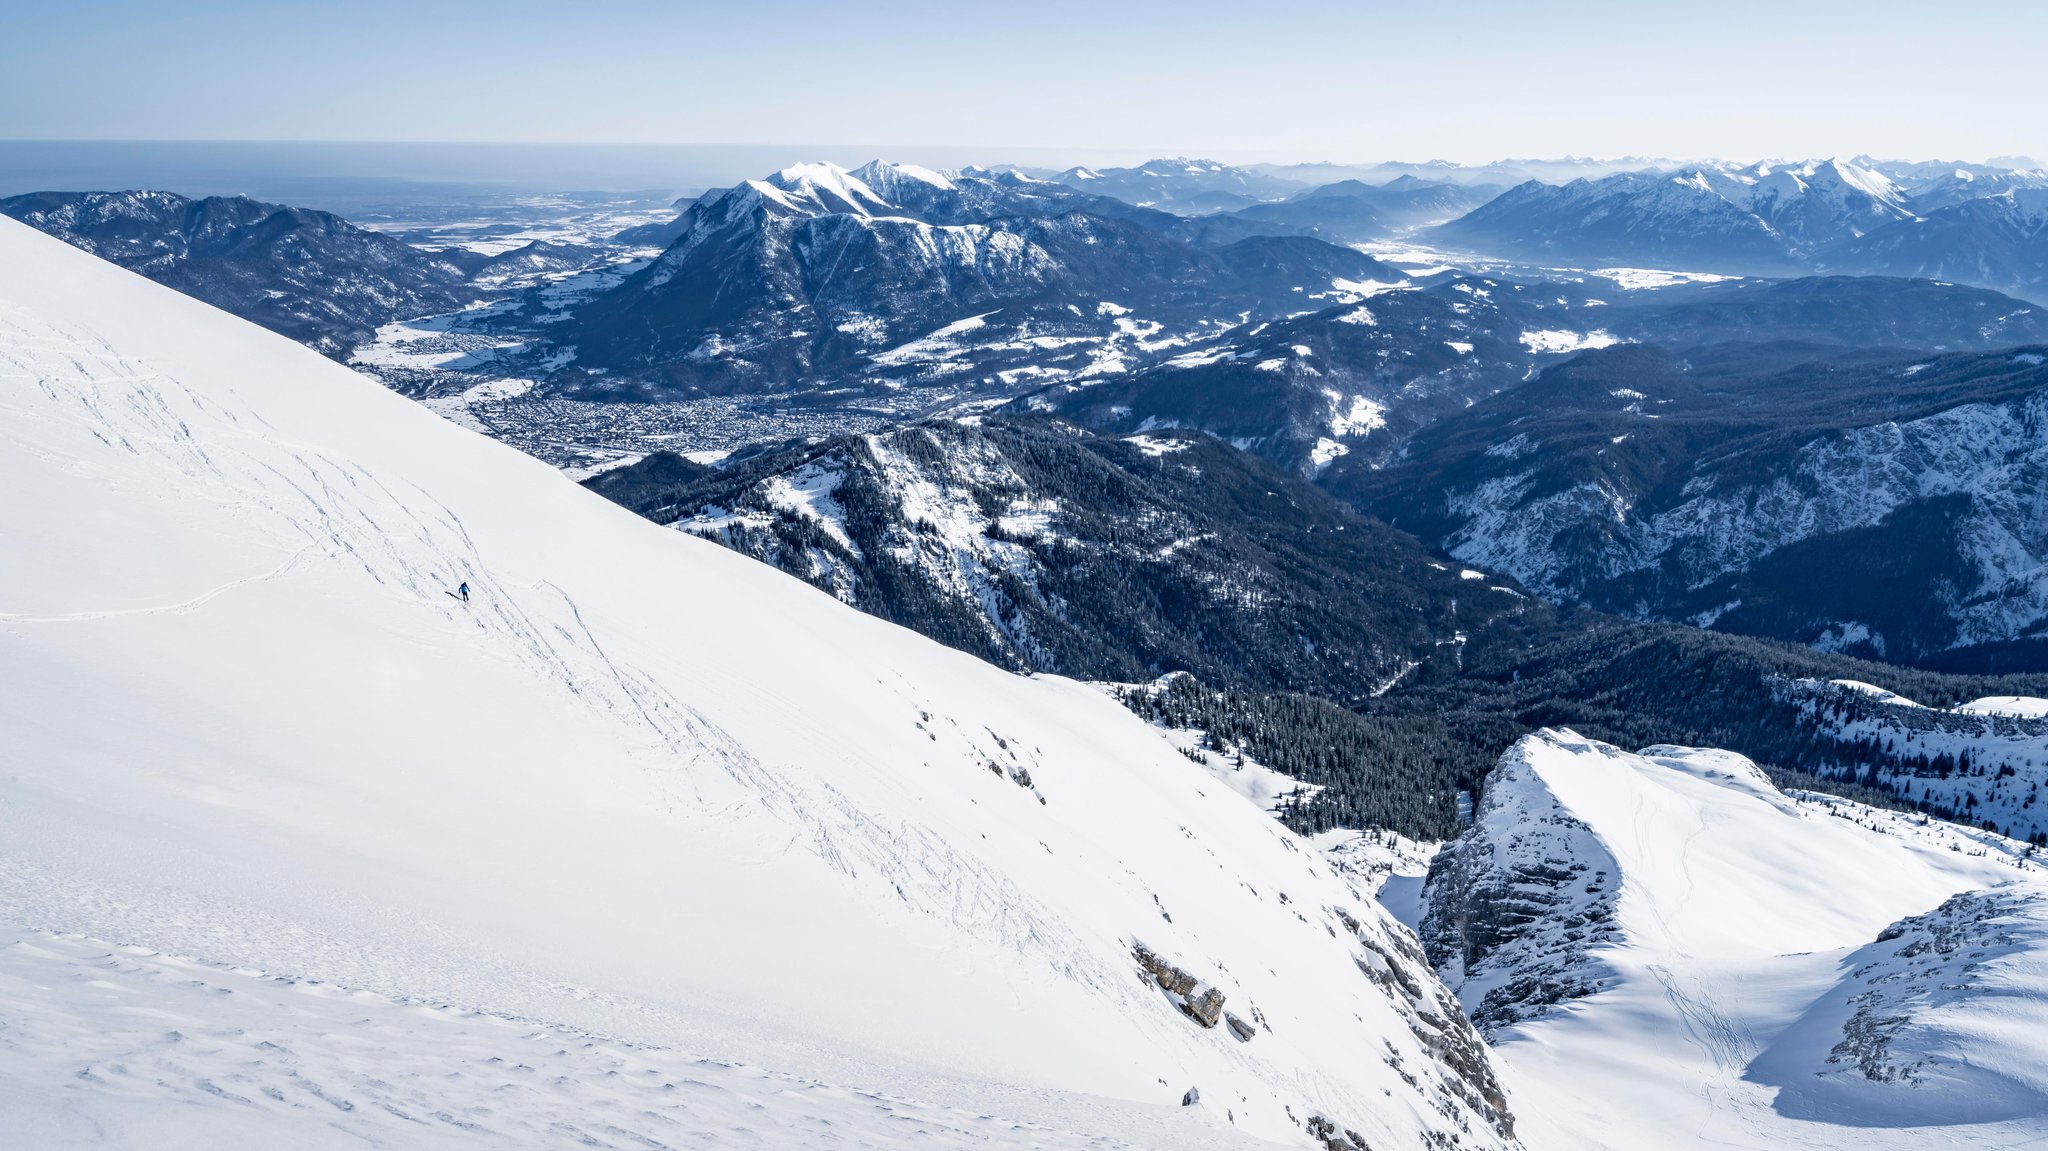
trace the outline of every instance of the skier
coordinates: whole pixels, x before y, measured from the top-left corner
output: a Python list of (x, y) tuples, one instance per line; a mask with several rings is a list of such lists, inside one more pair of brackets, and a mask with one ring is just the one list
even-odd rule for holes
[(469, 586), (465, 580), (460, 585), (458, 589), (458, 594), (463, 603), (468, 604), (470, 597), (470, 591)]

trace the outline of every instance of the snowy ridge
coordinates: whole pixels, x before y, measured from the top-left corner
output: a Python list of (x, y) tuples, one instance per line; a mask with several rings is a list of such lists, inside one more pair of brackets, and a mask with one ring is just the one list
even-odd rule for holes
[[(1245, 1135), (1305, 1144), (1315, 1122), (1357, 1130), (1373, 1147), (1507, 1146), (1510, 1121), (1483, 1052), (1400, 928), (1267, 816), (1211, 781), (1113, 702), (1079, 683), (1014, 677), (868, 618), (742, 557), (611, 509), (540, 463), (473, 435), (307, 351), (10, 223), (0, 224), (1, 534), (36, 562), (0, 572), (1, 899), (12, 943), (38, 948), (41, 930), (579, 1030), (1059, 1128), (1128, 1135), (1147, 1145), (1236, 1145)], [(238, 1081), (216, 1093), (74, 1078), (0, 1100), (16, 1129), (187, 1103), (281, 1123), (297, 1104)], [(1132, 957), (1137, 940), (1212, 986), (1255, 1034), (1205, 1028), (1173, 1007)], [(38, 1038), (38, 1060), (99, 1058), (72, 1023)], [(55, 1011), (94, 1019), (90, 981), (62, 980)], [(415, 1052), (440, 1024), (414, 1019), (378, 1043)], [(459, 1124), (426, 1124), (419, 1145), (478, 1145)], [(1022, 1144), (1035, 1131), (995, 1120), (980, 1134)], [(257, 1005), (299, 1046), (329, 1042)], [(175, 1013), (191, 1001), (168, 989), (145, 999)]]
[(1889, 789), (1927, 809), (1971, 825), (1987, 826), (2011, 837), (2036, 842), (2048, 841), (2048, 804), (2041, 801), (2042, 785), (2048, 781), (2048, 719), (2042, 701), (2028, 697), (1990, 697), (1947, 710), (1931, 708), (1890, 692), (1845, 680), (1827, 684), (1802, 679), (1785, 684), (1783, 691), (1800, 706), (1806, 721), (1842, 745), (1845, 770), (1872, 785)]
[(1432, 959), (1470, 1003), (1516, 980), (1566, 989), (1549, 1009), (1493, 1020), (1494, 1047), (1521, 1087), (1530, 1145), (1600, 1149), (1704, 1145), (1753, 1148), (2021, 1146), (2048, 1112), (2048, 1050), (2025, 1030), (2048, 1009), (2048, 936), (2038, 927), (2048, 876), (2025, 844), (1825, 796), (1780, 792), (1745, 758), (1723, 751), (1654, 746), (1637, 755), (1557, 729), (1523, 738), (1491, 777), (1474, 827), (1431, 868), (1424, 936)]

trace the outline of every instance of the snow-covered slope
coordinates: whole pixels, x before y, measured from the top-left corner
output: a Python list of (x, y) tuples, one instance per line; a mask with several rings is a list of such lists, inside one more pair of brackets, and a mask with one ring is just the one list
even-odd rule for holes
[[(1490, 779), (1475, 826), (1431, 868), (1424, 937), (1439, 968), (1490, 1021), (1497, 1052), (1515, 1075), (1532, 1148), (2022, 1146), (2048, 1117), (2048, 1054), (2034, 1032), (2048, 1007), (2048, 948), (2041, 921), (2048, 876), (2021, 843), (1823, 796), (1780, 793), (1752, 763), (1730, 752), (1664, 747), (1631, 754), (1562, 730), (1545, 730), (1516, 744)], [(1495, 989), (1519, 984), (1531, 993), (1507, 1005)]]
[[(453, 1098), (533, 1101), (570, 1107), (620, 1146), (651, 1111), (679, 1141), (714, 1139), (723, 1119), (580, 1076), (586, 1033), (660, 1048), (659, 1068), (695, 1055), (968, 1109), (982, 1137), (1020, 1145), (1039, 1138), (1027, 1122), (1155, 1147), (1308, 1140), (1318, 1116), (1375, 1147), (1504, 1146), (1509, 1123), (1485, 1055), (1408, 935), (1276, 824), (1092, 687), (1020, 679), (877, 621), (711, 543), (657, 527), (303, 349), (10, 222), (0, 222), (0, 1013), (30, 1057), (1, 1064), (0, 1133), (37, 1132), (39, 1146), (88, 1140), (172, 1112), (200, 1129), (318, 1132), (388, 1101), (419, 1121), (385, 1127), (389, 1146), (513, 1144), (538, 1114), (525, 1101), (464, 1113)], [(776, 1135), (805, 1116), (845, 1115), (848, 1095), (748, 1088), (769, 1110), (722, 1145), (789, 1145)], [(356, 1035), (248, 969), (368, 997)], [(297, 1076), (238, 1057), (249, 1034), (271, 1033)], [(571, 1029), (531, 1059), (505, 1021)], [(385, 1078), (349, 1087), (343, 1066), (359, 1054)], [(233, 992), (211, 1012), (188, 978)]]

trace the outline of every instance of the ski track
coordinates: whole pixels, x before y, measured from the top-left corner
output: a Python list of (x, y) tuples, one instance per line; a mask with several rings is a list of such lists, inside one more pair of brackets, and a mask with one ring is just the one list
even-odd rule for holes
[(37, 1084), (36, 1092), (0, 1092), (0, 1127), (46, 1147), (86, 1142), (181, 1147), (269, 1144), (296, 1148), (369, 1147), (863, 1148), (979, 1148), (995, 1142), (1054, 1150), (1118, 1151), (1127, 1142), (796, 1077), (537, 1021), (414, 999), (392, 998), (312, 980), (194, 961), (72, 936), (15, 930), (0, 947), (0, 1083)]
[[(454, 511), (417, 487), (403, 496), (353, 465), (302, 447), (290, 448), (287, 469), (258, 456), (207, 452), (178, 410), (239, 425), (239, 417), (173, 380), (117, 354), (87, 332), (57, 330), (0, 311), (0, 379), (25, 380), (84, 417), (80, 424), (110, 445), (168, 466), (188, 483), (179, 492), (263, 516), (289, 560), (267, 573), (236, 579), (172, 605), (89, 610), (45, 616), (0, 612), (0, 623), (72, 622), (171, 611), (199, 610), (223, 593), (285, 577), (308, 556), (350, 562), (414, 610), (425, 603), (450, 626), (475, 628), (533, 674), (559, 682), (591, 709), (644, 731), (662, 754), (650, 758), (663, 805), (671, 811), (704, 799), (693, 777), (705, 766), (722, 771), (771, 811), (803, 829), (795, 839), (838, 870), (885, 884), (902, 900), (1014, 951), (1040, 953), (1049, 970), (1130, 1002), (1129, 980), (1092, 959), (1080, 943), (1052, 925), (1057, 918), (993, 869), (954, 850), (934, 831), (913, 825), (881, 827), (825, 782), (820, 795), (807, 794), (645, 673), (606, 654), (570, 594), (546, 579), (518, 588), (501, 581)], [(442, 592), (465, 579), (473, 585), (471, 603), (441, 605)], [(251, 501), (248, 493), (282, 491), (296, 494), (296, 502)], [(8, 414), (12, 428), (37, 419), (40, 413), (17, 409)], [(273, 456), (279, 443), (266, 435), (259, 445)]]

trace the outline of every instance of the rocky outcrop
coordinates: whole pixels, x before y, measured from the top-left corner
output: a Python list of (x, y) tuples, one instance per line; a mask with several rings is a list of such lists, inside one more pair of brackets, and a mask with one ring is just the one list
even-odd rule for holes
[(1523, 750), (1527, 740), (1508, 751), (1488, 780), (1485, 797), (1473, 827), (1438, 854), (1430, 868), (1421, 940), (1431, 964), (1458, 993), (1473, 1021), (1484, 1033), (1541, 1015), (1556, 1004), (1591, 994), (1608, 985), (1608, 974), (1589, 952), (1614, 936), (1619, 866), (1591, 828), (1563, 809), (1535, 773)]
[(1183, 1013), (1206, 1029), (1216, 1027), (1223, 1014), (1224, 994), (1164, 959), (1140, 943), (1134, 944), (1133, 955), (1142, 971), (1160, 987)]

